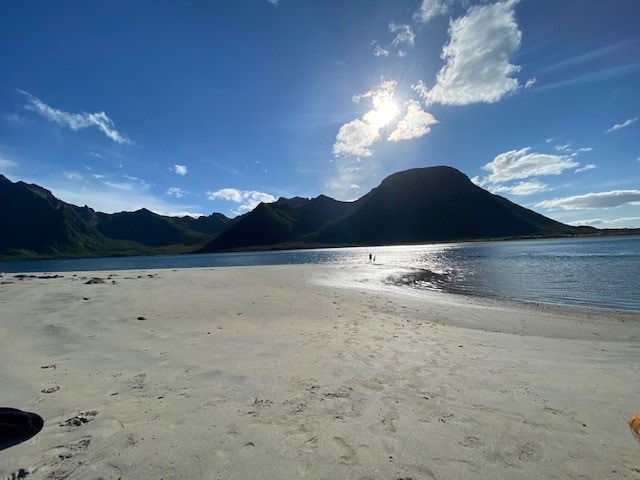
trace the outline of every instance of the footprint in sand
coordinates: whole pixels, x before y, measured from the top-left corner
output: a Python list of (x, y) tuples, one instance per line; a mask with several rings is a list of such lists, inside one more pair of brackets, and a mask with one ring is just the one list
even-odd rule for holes
[(340, 463), (347, 464), (347, 465), (352, 464), (356, 462), (356, 457), (355, 459), (356, 454), (355, 450), (341, 437), (334, 437), (333, 439), (337, 446), (340, 447), (343, 453), (339, 458)]
[(55, 386), (41, 390), (41, 394), (42, 393), (48, 394), (56, 392), (61, 388), (58, 386)]
[(130, 388), (133, 389), (142, 389), (145, 387), (146, 375), (145, 373), (141, 373), (134, 376), (131, 381), (131, 385)]
[(484, 443), (478, 438), (474, 436), (468, 436), (463, 440), (459, 442), (460, 445), (466, 447), (474, 448), (478, 448), (484, 446)]
[(60, 426), (78, 427), (93, 420), (94, 420), (95, 416), (100, 412), (96, 411), (88, 411), (86, 412), (81, 412), (77, 415), (66, 420)]
[(87, 436), (75, 442), (69, 444), (65, 446), (56, 447), (56, 450), (59, 450), (57, 455), (60, 460), (64, 460), (72, 457), (81, 451), (89, 447), (91, 440), (91, 436)]

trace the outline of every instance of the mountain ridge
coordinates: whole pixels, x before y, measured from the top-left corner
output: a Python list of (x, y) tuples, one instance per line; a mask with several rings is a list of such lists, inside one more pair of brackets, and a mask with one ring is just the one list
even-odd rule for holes
[(463, 173), (453, 167), (436, 166), (410, 169), (390, 175), (368, 193), (356, 201), (345, 202), (323, 195), (310, 199), (302, 197), (281, 198), (272, 203), (261, 203), (249, 213), (233, 218), (217, 213), (198, 218), (162, 216), (143, 208), (133, 212), (101, 213), (88, 206), (78, 207), (58, 199), (48, 190), (37, 185), (11, 181), (0, 174), (0, 259), (156, 254), (163, 253), (198, 253), (243, 250), (328, 247), (333, 246), (431, 243), (449, 241), (607, 234), (640, 233), (640, 229), (606, 231), (594, 228), (565, 225), (489, 192), (476, 185)]

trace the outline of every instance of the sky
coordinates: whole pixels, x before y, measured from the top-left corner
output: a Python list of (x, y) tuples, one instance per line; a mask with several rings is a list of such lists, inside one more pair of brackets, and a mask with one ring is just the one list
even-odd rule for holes
[(22, 0), (0, 4), (0, 172), (11, 180), (41, 185), (66, 202), (108, 213), (146, 208), (163, 215), (209, 215), (215, 211), (233, 217), (281, 197), (327, 195), (340, 200), (358, 199), (392, 173), (412, 168), (446, 165), (459, 169), (481, 187), (560, 222), (604, 228), (640, 227), (640, 11), (637, 0), (334, 0), (52, 1)]

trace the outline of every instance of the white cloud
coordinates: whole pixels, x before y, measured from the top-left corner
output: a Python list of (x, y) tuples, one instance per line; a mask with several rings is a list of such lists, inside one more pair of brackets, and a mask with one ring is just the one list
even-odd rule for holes
[(352, 99), (355, 103), (359, 103), (363, 98), (371, 99), (374, 109), (365, 113), (361, 119), (356, 119), (341, 126), (332, 149), (333, 155), (351, 155), (361, 157), (372, 156), (372, 151), (370, 147), (381, 138), (380, 129), (389, 124), (397, 112), (397, 107), (393, 101), (393, 95), (396, 85), (394, 81), (383, 81), (378, 88), (359, 95), (354, 95)]
[(515, 150), (503, 153), (495, 157), (493, 161), (484, 166), (483, 170), (490, 172), (488, 180), (494, 183), (519, 179), (523, 179), (536, 176), (557, 175), (568, 169), (577, 167), (581, 165), (570, 157), (559, 155), (554, 155), (531, 152), (531, 148), (526, 148), (519, 150)]
[(392, 42), (392, 46), (398, 47), (402, 45), (406, 45), (410, 47), (413, 47), (415, 43), (415, 35), (412, 30), (410, 26), (406, 24), (397, 24), (392, 21), (388, 27), (390, 32), (397, 34)]
[(616, 190), (607, 192), (591, 193), (583, 195), (546, 200), (539, 203), (535, 206), (551, 210), (560, 209), (567, 210), (612, 208), (627, 204), (635, 204), (640, 203), (640, 190)]
[(273, 5), (276, 5), (277, 6), (279, 1), (280, 0), (266, 0)]
[(17, 163), (12, 161), (5, 158), (0, 157), (0, 169), (5, 170), (11, 169), (19, 166)]
[(243, 200), (243, 192), (237, 189), (231, 188), (225, 188), (214, 192), (208, 191), (206, 196), (211, 200), (216, 200), (221, 199), (234, 202), (239, 203)]
[(242, 204), (237, 209), (235, 213), (243, 213), (253, 210), (260, 203), (271, 203), (277, 200), (275, 197), (266, 193), (255, 191), (245, 191), (232, 188), (225, 188), (214, 192), (210, 191), (206, 192), (209, 200), (224, 200)]
[(450, 6), (453, 2), (450, 0), (423, 0), (421, 5), (418, 11), (414, 15), (414, 19), (423, 23), (426, 23), (436, 16), (445, 14), (448, 10)]
[(370, 146), (380, 138), (379, 130), (362, 120), (356, 119), (342, 126), (337, 135), (332, 151), (334, 155), (344, 155), (367, 156), (373, 155)]
[(389, 50), (386, 49), (378, 45), (376, 45), (373, 53), (374, 55), (380, 57), (380, 56), (385, 57), (387, 57), (389, 54)]
[(572, 157), (577, 157), (581, 153), (589, 152), (594, 149), (591, 147), (585, 147), (577, 148), (573, 147), (572, 142), (568, 142), (565, 144), (558, 144), (553, 147), (556, 151)]
[[(343, 200), (354, 200), (362, 185), (368, 187), (377, 179), (376, 175), (381, 168), (380, 160), (373, 157), (373, 144), (382, 139), (388, 130), (392, 130), (386, 140), (394, 142), (416, 138), (429, 133), (431, 125), (439, 122), (429, 113), (424, 111), (417, 101), (409, 101), (402, 105), (405, 109), (404, 116), (398, 121), (398, 114), (402, 111), (395, 102), (394, 97), (396, 82), (384, 81), (377, 88), (356, 96), (352, 99), (356, 104), (366, 99), (370, 100), (373, 108), (365, 113), (362, 117), (342, 125), (336, 137), (336, 141), (333, 146), (335, 173), (326, 183), (327, 193)], [(362, 161), (367, 158), (366, 165)], [(396, 124), (394, 129), (389, 128)]]
[(379, 170), (379, 160), (372, 158), (366, 162), (366, 166), (361, 162), (360, 158), (346, 157), (336, 159), (335, 164), (336, 170), (334, 175), (326, 182), (325, 187), (327, 194), (334, 198), (347, 201), (355, 200), (359, 196), (363, 187), (368, 187), (376, 177)]
[(537, 80), (534, 76), (534, 78), (527, 80), (524, 86), (525, 89), (529, 89), (530, 88), (536, 83), (537, 83)]
[(176, 187), (171, 187), (167, 190), (166, 195), (175, 197), (176, 198), (182, 198), (189, 194), (189, 192), (181, 189), (182, 188)]
[(429, 90), (421, 79), (415, 84), (412, 84), (411, 87), (419, 96), (422, 99), (426, 102), (428, 102), (428, 98)]
[[(118, 179), (107, 180), (103, 175), (99, 179), (85, 178), (82, 183), (66, 181), (62, 184), (47, 185), (46, 188), (50, 189), (56, 197), (75, 205), (87, 205), (100, 212), (111, 213), (125, 211), (133, 211), (145, 208), (162, 215), (179, 215), (188, 214), (192, 216), (198, 216), (202, 214), (186, 213), (200, 210), (200, 206), (175, 203), (166, 197), (159, 198), (151, 192), (150, 185), (142, 180)], [(41, 185), (45, 183), (40, 179), (34, 179), (34, 183)]]
[(418, 102), (413, 101), (408, 103), (407, 112), (404, 118), (398, 124), (395, 130), (389, 135), (388, 140), (398, 142), (396, 141), (407, 140), (419, 137), (429, 133), (431, 125), (439, 123), (434, 116), (429, 113), (422, 110)]
[(15, 113), (11, 113), (13, 114), (2, 114), (1, 117), (6, 121), (13, 124), (17, 124), (17, 125), (25, 123), (26, 119), (21, 116)]
[(627, 127), (634, 123), (638, 120), (638, 116), (627, 120), (622, 123), (613, 125), (611, 128), (607, 129), (604, 133), (610, 133)]
[(104, 158), (102, 154), (95, 152), (89, 151), (91, 152), (86, 152), (86, 154), (93, 157), (102, 159), (103, 158)]
[(538, 181), (527, 181), (525, 182), (520, 182), (512, 186), (498, 185), (490, 189), (494, 193), (507, 193), (520, 196), (529, 195), (546, 191), (548, 190), (548, 186)]
[(554, 149), (559, 152), (567, 153), (572, 151), (572, 145), (570, 142), (563, 145), (558, 145), (554, 146)]
[(515, 0), (510, 0), (482, 6), (474, 7), (468, 10), (466, 16), (451, 21), (449, 28), (450, 42), (443, 48), (442, 57), (446, 62), (437, 75), (437, 84), (428, 92), (428, 101), (444, 104), (457, 105), (465, 105), (478, 102), (494, 103), (505, 95), (518, 89), (519, 85), (518, 80), (510, 76), (518, 71), (519, 67), (509, 63), (509, 56), (519, 48), (521, 40), (521, 33), (515, 20), (514, 13)]
[(187, 174), (187, 167), (185, 166), (176, 164), (175, 166), (174, 164), (173, 171), (177, 174), (183, 176)]
[(588, 226), (600, 226), (618, 228), (624, 228), (630, 225), (636, 224), (640, 224), (640, 217), (622, 217), (618, 218), (611, 218), (609, 219), (597, 218), (582, 220), (572, 221), (568, 223), (575, 226), (587, 225)]
[(104, 112), (90, 113), (72, 113), (58, 110), (47, 105), (34, 96), (27, 92), (20, 90), (18, 91), (25, 95), (27, 99), (26, 109), (35, 112), (39, 114), (48, 120), (69, 128), (73, 131), (76, 131), (91, 127), (96, 127), (109, 138), (114, 141), (121, 144), (133, 144), (132, 140), (117, 131), (114, 127), (114, 123)]
[(580, 173), (597, 168), (597, 165), (593, 164), (588, 164), (583, 167), (579, 168), (575, 170), (575, 173)]
[(67, 179), (77, 181), (83, 180), (83, 176), (77, 172), (73, 171), (67, 171), (63, 173), (65, 174), (64, 175)]

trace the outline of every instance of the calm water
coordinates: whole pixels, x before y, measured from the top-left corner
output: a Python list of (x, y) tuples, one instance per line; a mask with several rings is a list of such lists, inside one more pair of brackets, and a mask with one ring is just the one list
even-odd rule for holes
[(47, 272), (236, 266), (319, 263), (350, 265), (367, 263), (369, 253), (376, 255), (376, 265), (399, 268), (406, 272), (401, 283), (410, 288), (431, 289), (577, 307), (635, 311), (640, 312), (640, 237), (592, 238), (516, 241), (360, 248), (352, 248), (240, 253), (85, 259), (43, 260), (0, 262), (0, 272)]

